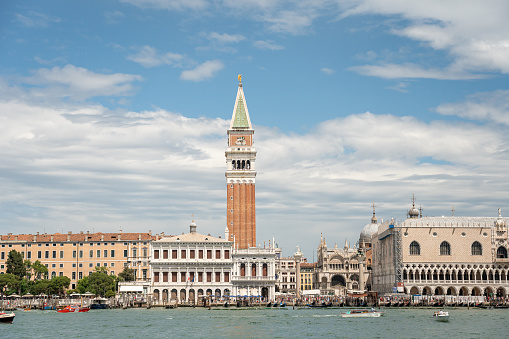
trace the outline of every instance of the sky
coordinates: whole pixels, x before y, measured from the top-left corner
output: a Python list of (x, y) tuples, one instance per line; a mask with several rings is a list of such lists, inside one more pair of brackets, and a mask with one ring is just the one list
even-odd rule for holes
[(322, 233), (329, 247), (355, 244), (363, 227), (369, 223), (375, 204), (377, 219), (403, 221), (414, 196), (424, 216), (451, 216), (453, 207), (456, 216), (493, 216), (509, 214), (509, 8), (508, 1), (429, 0), (425, 1), (385, 0), (325, 0), (303, 1), (273, 0), (111, 0), (95, 1), (19, 0), (0, 3), (0, 233), (141, 232), (179, 234), (187, 231), (193, 217), (200, 233), (223, 237), (226, 224), (226, 137), (241, 74), (246, 101), (255, 135), (257, 181), (256, 186), (257, 240), (262, 247), (274, 238), (285, 256), (293, 255), (298, 245), (310, 262), (316, 259), (316, 251)]

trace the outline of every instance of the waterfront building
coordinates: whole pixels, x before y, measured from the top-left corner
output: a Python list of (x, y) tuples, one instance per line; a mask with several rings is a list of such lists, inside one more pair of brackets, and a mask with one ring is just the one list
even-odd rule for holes
[(260, 296), (268, 300), (275, 300), (276, 266), (276, 261), (275, 248), (269, 245), (269, 248), (253, 247), (245, 249), (234, 249), (233, 254), (233, 274), (232, 278), (233, 290), (233, 295), (246, 296)]
[(235, 248), (244, 249), (251, 247), (256, 247), (255, 179), (256, 175), (255, 165), (256, 155), (256, 150), (254, 146), (253, 139), (254, 131), (252, 127), (243, 89), (240, 74), (239, 76), (239, 84), (230, 126), (227, 132), (228, 138), (228, 145), (225, 153), (227, 168), (225, 175), (227, 184), (227, 227), (229, 231), (229, 236), (228, 240), (235, 242)]
[(233, 242), (223, 238), (200, 234), (196, 232), (197, 225), (193, 221), (190, 225), (190, 232), (182, 235), (170, 236), (161, 235), (159, 239), (152, 242), (152, 250), (150, 263), (152, 274), (151, 292), (156, 303), (165, 304), (170, 301), (197, 303), (203, 296), (231, 296), (233, 262), (232, 258)]
[(424, 295), (507, 297), (509, 290), (509, 261), (507, 253), (509, 248), (507, 227), (509, 222), (509, 218), (502, 217), (500, 208), (496, 217), (458, 217), (453, 215), (449, 217), (423, 217), (413, 201), (412, 207), (408, 212), (408, 218), (399, 224), (393, 221), (382, 223), (372, 238), (373, 254), (373, 289), (379, 292), (390, 292), (399, 286), (401, 292)]
[[(276, 248), (276, 292), (285, 293), (295, 294), (297, 289), (297, 269), (296, 260), (294, 256), (282, 257), (282, 248)], [(307, 259), (303, 256), (300, 260), (300, 263), (307, 263)]]
[(106, 267), (111, 275), (118, 275), (126, 267), (134, 269), (137, 280), (144, 280), (149, 276), (150, 245), (155, 238), (150, 231), (146, 233), (92, 233), (86, 232), (63, 234), (59, 233), (51, 234), (21, 234), (15, 235), (11, 233), (0, 236), (0, 274), (6, 273), (6, 262), (10, 251), (15, 250), (21, 253), (24, 259), (29, 259), (32, 263), (38, 260), (48, 268), (48, 278), (59, 276), (66, 276), (71, 279), (70, 289), (74, 289), (79, 279), (89, 275), (93, 272), (95, 267)]
[(344, 248), (338, 248), (337, 243), (331, 250), (327, 246), (325, 238), (322, 235), (317, 252), (317, 263), (315, 271), (315, 288), (319, 289), (322, 294), (341, 296), (361, 291), (365, 291), (366, 287), (366, 282), (369, 275), (366, 269), (366, 259), (364, 253), (356, 248), (351, 248), (345, 240)]
[(300, 267), (301, 291), (312, 290), (313, 290), (314, 283), (314, 279), (316, 263), (312, 263), (302, 262), (301, 264), (300, 262)]

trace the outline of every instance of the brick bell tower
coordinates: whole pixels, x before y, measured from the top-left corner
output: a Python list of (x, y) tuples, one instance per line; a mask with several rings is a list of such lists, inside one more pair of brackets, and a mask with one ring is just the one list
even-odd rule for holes
[(255, 203), (255, 181), (256, 173), (255, 169), (256, 151), (253, 145), (253, 137), (254, 131), (252, 127), (243, 90), (241, 79), (241, 75), (238, 76), (239, 84), (230, 126), (227, 132), (228, 138), (228, 145), (225, 153), (227, 168), (225, 175), (227, 183), (227, 230), (225, 230), (230, 241), (235, 241), (235, 247), (242, 249), (256, 246), (256, 226)]

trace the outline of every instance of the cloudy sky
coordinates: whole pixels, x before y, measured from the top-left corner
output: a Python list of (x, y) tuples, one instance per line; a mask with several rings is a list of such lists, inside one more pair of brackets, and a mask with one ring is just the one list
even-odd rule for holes
[(457, 216), (496, 216), (498, 208), (509, 215), (509, 1), (316, 0), (312, 1), (265, 0), (174, 0), (36, 1), (2, 1), (0, 16), (0, 234), (80, 231), (178, 233), (187, 232), (193, 213), (200, 233), (223, 234), (226, 222), (225, 144), (238, 84), (236, 75), (243, 74), (243, 85), (255, 135), (257, 154), (257, 238), (262, 245), (274, 236), (286, 256), (293, 253), (297, 244), (312, 261), (322, 232), (330, 246), (355, 243), (372, 214), (373, 200), (378, 218), (404, 220), (413, 195), (426, 216), (450, 215), (453, 204)]

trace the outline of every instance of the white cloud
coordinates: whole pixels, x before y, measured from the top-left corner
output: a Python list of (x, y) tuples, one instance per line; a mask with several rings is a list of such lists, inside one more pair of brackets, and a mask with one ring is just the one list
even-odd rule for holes
[(216, 32), (211, 32), (213, 33), (208, 34), (208, 39), (215, 41), (222, 44), (238, 43), (239, 42), (246, 39), (245, 37), (239, 34), (232, 35), (225, 33), (221, 34)]
[(168, 65), (181, 66), (181, 62), (185, 59), (185, 55), (169, 52), (165, 53), (161, 53), (156, 49), (150, 46), (144, 46), (140, 48), (136, 54), (127, 56), (127, 59), (138, 63), (147, 68), (152, 67), (163, 65)]
[(509, 90), (500, 90), (494, 92), (480, 93), (469, 96), (466, 101), (458, 103), (447, 103), (439, 105), (435, 110), (439, 113), (445, 115), (452, 115), (457, 116), (471, 120), (484, 122), (486, 121), (493, 122), (504, 125), (509, 125)]
[(184, 10), (188, 9), (195, 10), (202, 10), (208, 8), (208, 2), (205, 0), (119, 0), (122, 2), (129, 3), (136, 6), (144, 8), (150, 8), (170, 10)]
[[(444, 73), (452, 72), (458, 74), (485, 72), (499, 72), (509, 75), (509, 23), (505, 16), (509, 11), (509, 2), (501, 1), (442, 1), (410, 2), (402, 0), (387, 1), (361, 0), (341, 4), (346, 8), (340, 16), (341, 18), (354, 15), (377, 14), (386, 16), (399, 17), (398, 25), (407, 26), (402, 28), (396, 27), (390, 31), (395, 34), (428, 44), (433, 49), (446, 51), (453, 60)], [(427, 73), (432, 77), (435, 73), (438, 79), (443, 79), (443, 72), (436, 71)]]
[(328, 68), (322, 68), (319, 70), (325, 74), (330, 75), (331, 75), (335, 73), (336, 72), (332, 69)]
[(270, 40), (264, 41), (260, 40), (254, 42), (254, 46), (259, 49), (264, 50), (280, 50), (284, 49), (284, 47), (275, 43), (273, 42), (275, 41)]
[(57, 17), (53, 17), (45, 14), (33, 11), (29, 11), (26, 15), (20, 14), (19, 13), (15, 15), (16, 20), (22, 24), (27, 27), (36, 28), (42, 28), (46, 27), (51, 23), (58, 23), (62, 20)]
[(196, 82), (203, 81), (212, 78), (219, 71), (224, 68), (224, 64), (218, 60), (211, 60), (203, 63), (194, 68), (195, 69), (183, 71), (180, 77), (183, 80), (195, 81)]
[(83, 68), (72, 65), (67, 65), (63, 67), (43, 68), (34, 71), (32, 76), (24, 78), (20, 80), (23, 84), (33, 85), (30, 90), (33, 96), (46, 99), (59, 98), (63, 98), (67, 97), (76, 100), (82, 100), (93, 97), (100, 96), (121, 96), (130, 95), (134, 88), (132, 82), (139, 81), (143, 79), (138, 75), (124, 74), (120, 73), (110, 74), (99, 74)]
[(389, 79), (401, 79), (422, 78), (429, 79), (452, 80), (462, 80), (486, 78), (486, 75), (461, 72), (457, 72), (445, 69), (440, 69), (434, 68), (430, 69), (426, 69), (416, 64), (407, 63), (405, 64), (394, 64), (372, 65), (367, 65), (350, 67), (349, 69), (363, 75), (372, 76)]

